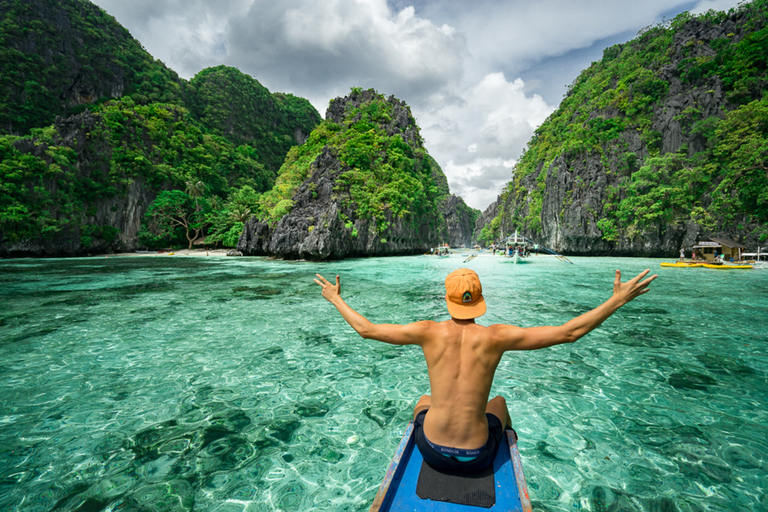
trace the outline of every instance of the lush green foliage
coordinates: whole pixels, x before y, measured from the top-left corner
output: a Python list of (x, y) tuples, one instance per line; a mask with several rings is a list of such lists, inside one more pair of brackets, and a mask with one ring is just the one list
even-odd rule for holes
[(274, 172), (278, 170), (288, 150), (298, 142), (293, 138), (297, 129), (307, 135), (321, 121), (320, 116), (307, 100), (288, 94), (277, 93), (273, 95), (256, 80), (234, 68), (220, 66), (201, 71), (190, 82), (189, 102), (192, 113), (214, 133), (225, 137), (238, 144), (247, 144), (255, 148), (263, 165)]
[(256, 211), (261, 196), (251, 187), (246, 185), (238, 189), (232, 189), (225, 204), (221, 208), (216, 204), (212, 204), (211, 212), (206, 219), (210, 226), (206, 242), (210, 244), (220, 243), (226, 247), (236, 247), (245, 223), (251, 216), (252, 212)]
[(285, 161), (278, 174), (275, 185), (272, 189), (261, 196), (256, 211), (260, 219), (273, 225), (289, 212), (293, 204), (293, 195), (298, 188), (307, 178), (311, 171), (311, 166), (322, 151), (325, 146), (331, 144), (341, 127), (329, 121), (323, 121), (310, 135), (309, 139), (303, 145), (294, 147), (288, 152)]
[[(235, 146), (224, 138), (205, 133), (184, 108), (168, 104), (135, 105), (130, 99), (105, 103), (91, 125), (80, 127), (86, 137), (81, 146), (69, 147), (53, 127), (34, 131), (30, 138), (7, 136), (0, 138), (0, 231), (7, 240), (15, 241), (61, 233), (67, 230), (84, 230), (95, 213), (92, 209), (100, 201), (126, 194), (133, 180), (155, 189), (185, 189), (188, 182), (201, 183), (201, 197), (225, 198), (241, 189), (253, 194), (269, 188), (273, 184), (271, 174), (258, 163), (254, 150), (248, 146)], [(20, 151), (21, 143), (33, 146), (31, 151)], [(170, 240), (170, 230), (162, 230), (162, 239)]]
[(56, 116), (79, 112), (83, 105), (102, 102), (116, 95), (129, 96), (137, 103), (164, 102), (183, 103), (183, 86), (178, 76), (146, 52), (136, 40), (110, 16), (87, 0), (3, 0), (3, 15), (0, 21), (0, 133), (26, 134), (30, 128), (48, 126)]
[[(291, 149), (277, 179), (275, 187), (261, 197), (259, 215), (261, 219), (274, 224), (292, 209), (294, 192), (311, 175), (313, 163), (323, 150), (329, 150), (340, 159), (342, 171), (336, 182), (335, 191), (342, 200), (344, 206), (351, 208), (359, 218), (374, 220), (378, 234), (388, 229), (387, 211), (396, 217), (436, 212), (440, 200), (447, 194), (443, 187), (434, 181), (433, 174), (443, 174), (420, 144), (415, 148), (408, 144), (400, 133), (389, 135), (384, 127), (392, 120), (393, 107), (381, 94), (374, 94), (374, 98), (346, 111), (343, 124), (338, 125), (331, 121), (325, 121), (314, 130), (305, 144)], [(418, 138), (418, 128), (411, 117), (411, 128)], [(353, 97), (362, 93), (362, 89), (356, 88), (351, 91)], [(347, 219), (350, 229), (353, 224)]]
[(90, 183), (85, 183), (86, 187), (77, 187), (74, 178), (76, 174), (75, 164), (76, 155), (70, 148), (53, 146), (42, 147), (43, 153), (41, 157), (20, 153), (13, 145), (19, 138), (10, 136), (0, 138), (0, 231), (6, 239), (16, 242), (40, 235), (45, 236), (57, 233), (68, 227), (69, 219), (79, 215), (89, 193), (97, 188)]
[[(201, 235), (210, 231), (210, 242), (234, 245), (244, 222), (256, 207), (260, 193), (271, 189), (285, 154), (318, 124), (321, 117), (308, 101), (288, 94), (271, 94), (254, 79), (232, 68), (221, 67), (203, 70), (189, 84), (152, 57), (113, 18), (87, 0), (3, 0), (0, 25), (0, 133), (30, 133), (25, 137), (2, 136), (0, 145), (0, 241), (15, 242), (37, 238), (78, 236), (85, 249), (97, 240), (109, 243), (116, 239), (117, 228), (104, 224), (103, 205), (125, 196), (134, 181), (151, 196), (165, 190), (183, 191), (189, 182), (200, 186), (190, 191)], [(174, 217), (157, 213), (143, 229), (143, 241), (157, 246), (184, 241), (177, 228), (168, 229), (157, 219)], [(56, 116), (83, 113), (87, 106), (93, 114), (50, 126)], [(167, 196), (160, 196), (152, 211), (167, 211)], [(204, 215), (196, 209), (202, 202), (208, 205)], [(177, 204), (181, 210), (190, 206), (184, 202)]]
[[(598, 225), (606, 240), (616, 240), (621, 234), (633, 239), (641, 230), (668, 225), (680, 217), (692, 219), (707, 228), (715, 228), (716, 218), (727, 225), (745, 220), (765, 224), (768, 220), (768, 95), (726, 114), (725, 119), (710, 119), (708, 124), (711, 132), (710, 148), (691, 157), (683, 153), (670, 153), (646, 159), (643, 166), (631, 175), (630, 179), (610, 191), (612, 198), (606, 205), (606, 216)], [(756, 234), (768, 234), (768, 229)], [(708, 197), (712, 199), (707, 203), (703, 200)]]
[[(714, 24), (722, 22), (729, 14), (712, 11), (697, 17), (684, 12), (668, 25), (650, 28), (633, 41), (606, 49), (602, 60), (594, 63), (575, 80), (559, 107), (537, 130), (514, 170), (513, 179), (503, 193), (501, 203), (518, 205), (514, 212), (499, 211), (499, 218), (510, 218), (514, 224), (534, 232), (540, 230), (545, 179), (553, 162), (560, 157), (571, 160), (598, 155), (608, 170), (610, 186), (602, 217), (597, 221), (605, 239), (612, 241), (624, 237), (632, 238), (648, 229), (663, 230), (666, 225), (693, 219), (706, 226), (743, 219), (747, 222), (768, 223), (768, 203), (766, 199), (766, 125), (768, 118), (763, 90), (768, 82), (768, 0), (756, 0), (730, 12), (744, 18), (743, 37), (735, 38), (733, 34), (710, 43), (711, 50), (705, 49), (702, 41), (690, 39), (680, 48), (672, 44), (675, 36), (690, 23)], [(693, 155), (685, 144), (677, 153), (662, 153), (662, 134), (651, 129), (656, 110), (668, 93), (669, 84), (663, 77), (673, 63), (687, 87), (705, 87), (713, 77), (719, 79), (731, 107), (723, 111), (723, 116), (703, 119), (699, 110), (692, 106), (676, 118), (685, 133), (704, 139), (706, 149)], [(634, 152), (626, 151), (625, 133), (639, 133), (649, 155), (641, 161)], [(485, 236), (490, 238), (498, 234), (498, 224), (485, 227)], [(618, 168), (608, 163), (607, 155), (621, 154)]]
[(166, 240), (171, 240), (183, 232), (184, 236), (188, 242), (188, 248), (192, 248), (193, 243), (201, 233), (205, 223), (205, 211), (207, 205), (205, 201), (200, 201), (198, 196), (194, 199), (185, 192), (178, 190), (162, 191), (149, 207), (146, 213), (149, 229), (140, 233), (140, 238), (146, 245), (153, 245)]

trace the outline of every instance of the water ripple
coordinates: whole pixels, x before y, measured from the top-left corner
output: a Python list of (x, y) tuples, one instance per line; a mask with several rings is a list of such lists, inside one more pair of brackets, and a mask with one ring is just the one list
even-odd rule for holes
[[(430, 389), (420, 349), (390, 346), (360, 339), (318, 294), (313, 274), (342, 274), (346, 299), (374, 321), (403, 323), (422, 319), (445, 320), (442, 280), (462, 260), (415, 258), (366, 259), (318, 264), (247, 259), (96, 258), (73, 260), (7, 260), (0, 262), (4, 310), (0, 315), (0, 382), (3, 386), (0, 414), (0, 511), (142, 511), (367, 510), (419, 396)], [(662, 272), (653, 289), (576, 344), (503, 356), (491, 393), (505, 395), (511, 407), (535, 510), (760, 510), (768, 508), (768, 444), (765, 433), (768, 422), (768, 338), (763, 331), (768, 315), (768, 272), (731, 277), (727, 284), (745, 292), (722, 295), (725, 275), (680, 272)], [(561, 323), (605, 300), (617, 265), (627, 275), (659, 263), (655, 260), (576, 258), (573, 266), (543, 258), (518, 269), (481, 256), (471, 262), (482, 277), (489, 309), (481, 324), (508, 323), (524, 326)], [(692, 287), (702, 297), (718, 296), (718, 303), (690, 298)], [(723, 312), (740, 311), (735, 325)]]

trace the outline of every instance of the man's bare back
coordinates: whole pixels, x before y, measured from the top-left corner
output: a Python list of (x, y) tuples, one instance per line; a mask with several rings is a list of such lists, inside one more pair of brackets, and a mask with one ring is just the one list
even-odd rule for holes
[[(509, 425), (509, 416), (503, 397), (497, 397), (488, 401), (494, 374), (504, 352), (511, 350), (533, 350), (575, 341), (595, 328), (622, 306), (648, 291), (647, 287), (657, 276), (643, 280), (649, 270), (622, 284), (620, 271), (616, 271), (612, 297), (596, 308), (559, 326), (549, 326), (525, 328), (504, 324), (497, 324), (487, 327), (476, 324), (472, 314), (482, 315), (486, 309), (479, 280), (474, 272), (460, 268), (446, 279), (447, 294), (446, 299), (452, 318), (444, 322), (422, 321), (404, 325), (388, 324), (373, 324), (346, 304), (341, 297), (339, 275), (334, 285), (318, 274), (315, 282), (322, 287), (322, 295), (334, 305), (343, 317), (362, 337), (399, 345), (414, 344), (421, 346), (427, 365), (432, 396), (424, 395), (414, 408), (414, 418), (425, 409), (429, 410), (423, 421), (423, 430), (430, 443), (461, 449), (473, 449), (483, 446), (488, 438), (488, 423), (485, 413), (491, 413), (501, 421), (502, 429)], [(469, 292), (451, 285), (448, 280), (458, 273), (460, 279), (470, 278)], [(462, 308), (469, 312), (462, 315)]]
[[(424, 421), (424, 430), (428, 438), (437, 444), (459, 448), (478, 448), (486, 442), (488, 428), (485, 414), (487, 402), (495, 371), (503, 352), (489, 342), (488, 328), (477, 324), (472, 320), (459, 320), (452, 319), (442, 322), (425, 322), (424, 340), (421, 345), (427, 365), (430, 383), (431, 395), (429, 402), (416, 407), (415, 415), (425, 406), (429, 406), (429, 412)], [(506, 412), (500, 413), (495, 413), (502, 421), (506, 421)]]

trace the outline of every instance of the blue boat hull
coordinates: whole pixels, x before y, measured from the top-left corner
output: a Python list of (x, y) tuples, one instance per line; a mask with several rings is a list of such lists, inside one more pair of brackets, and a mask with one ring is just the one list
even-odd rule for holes
[(506, 443), (501, 445), (493, 464), (496, 495), (496, 504), (489, 508), (485, 508), (421, 499), (416, 495), (416, 487), (423, 460), (413, 438), (413, 422), (410, 422), (407, 428), (371, 508), (370, 512), (407, 511), (499, 511), (532, 512), (515, 436), (509, 431), (505, 432)]

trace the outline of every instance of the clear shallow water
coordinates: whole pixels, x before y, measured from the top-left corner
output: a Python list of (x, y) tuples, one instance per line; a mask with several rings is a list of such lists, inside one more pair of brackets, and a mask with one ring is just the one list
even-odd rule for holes
[(543, 257), (519, 266), (483, 254), (465, 265), (461, 257), (364, 259), (321, 264), (232, 258), (146, 257), (1, 261), (0, 273), (0, 511), (173, 511), (368, 510), (417, 398), (430, 390), (419, 348), (397, 347), (360, 339), (325, 300), (312, 280), (314, 273), (341, 274), (345, 300), (373, 321), (402, 323), (424, 319), (445, 320), (443, 279), (449, 271), (467, 265), (480, 273), (489, 310), (482, 324), (505, 322), (525, 326), (562, 323), (609, 297), (614, 269), (619, 267), (627, 278), (648, 267), (660, 275), (649, 293), (634, 301), (577, 344), (504, 355), (491, 392), (508, 398), (535, 511), (610, 510), (768, 510), (768, 271), (728, 272), (659, 268), (659, 259), (574, 258), (574, 266)]

